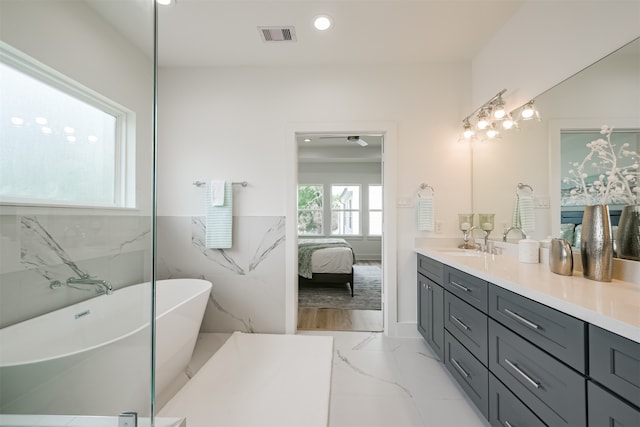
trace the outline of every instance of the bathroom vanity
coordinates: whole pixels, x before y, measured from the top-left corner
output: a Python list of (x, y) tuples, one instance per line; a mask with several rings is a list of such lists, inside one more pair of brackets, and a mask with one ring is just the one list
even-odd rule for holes
[(611, 425), (640, 426), (640, 284), (617, 280), (607, 283), (590, 281), (577, 272), (574, 276), (555, 275), (545, 264), (525, 264), (510, 256), (451, 249), (417, 248), (418, 330), (482, 414), (495, 426), (598, 426)]

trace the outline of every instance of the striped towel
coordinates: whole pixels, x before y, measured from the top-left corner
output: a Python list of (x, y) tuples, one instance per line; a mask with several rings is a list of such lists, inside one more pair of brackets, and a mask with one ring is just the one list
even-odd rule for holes
[(531, 195), (520, 195), (516, 195), (516, 200), (513, 213), (512, 225), (521, 229), (526, 235), (530, 235), (535, 229), (534, 197)]
[(435, 231), (434, 208), (434, 200), (433, 196), (419, 196), (417, 205), (418, 221), (418, 229), (424, 231)]
[(221, 206), (213, 206), (211, 198), (212, 192), (208, 183), (205, 200), (206, 224), (205, 244), (206, 248), (211, 248), (228, 249), (232, 247), (232, 205), (233, 194), (231, 181), (226, 181), (224, 195), (224, 204)]

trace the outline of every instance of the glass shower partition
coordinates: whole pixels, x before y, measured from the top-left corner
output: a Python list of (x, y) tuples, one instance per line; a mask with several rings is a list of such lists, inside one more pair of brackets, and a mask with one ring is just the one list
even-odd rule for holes
[(68, 425), (58, 417), (90, 415), (114, 417), (125, 411), (135, 412), (141, 417), (153, 417), (152, 315), (154, 270), (155, 90), (155, 5), (153, 0), (0, 0), (0, 425)]

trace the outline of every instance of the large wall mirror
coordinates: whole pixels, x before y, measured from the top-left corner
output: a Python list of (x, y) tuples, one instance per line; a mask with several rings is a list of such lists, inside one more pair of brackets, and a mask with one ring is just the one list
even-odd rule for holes
[[(534, 238), (542, 239), (548, 236), (559, 236), (561, 232), (561, 210), (580, 210), (579, 202), (561, 209), (561, 200), (563, 180), (563, 162), (568, 163), (566, 144), (580, 142), (572, 151), (582, 162), (592, 149), (586, 145), (592, 140), (605, 139), (607, 135), (600, 133), (602, 125), (612, 127), (611, 141), (617, 151), (627, 142), (626, 150), (637, 152), (640, 140), (640, 39), (636, 39), (568, 79), (535, 98), (535, 104), (540, 114), (540, 120), (519, 121), (518, 129), (503, 133), (499, 139), (473, 143), (473, 182), (472, 201), (473, 211), (477, 213), (495, 213), (496, 234), (491, 238), (502, 239), (505, 228), (511, 226), (518, 184), (525, 184), (533, 188), (534, 202), (535, 230), (529, 234)], [(598, 177), (591, 176), (590, 183)]]

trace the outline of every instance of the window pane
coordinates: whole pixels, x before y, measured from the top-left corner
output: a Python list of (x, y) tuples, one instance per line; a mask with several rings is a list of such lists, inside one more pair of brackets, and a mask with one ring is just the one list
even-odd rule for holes
[(360, 231), (359, 217), (359, 211), (333, 211), (332, 214), (331, 235), (358, 235)]
[(299, 185), (298, 188), (298, 209), (322, 209), (323, 203), (323, 187), (320, 185)]
[(0, 64), (0, 91), (2, 95), (0, 106), (0, 197), (10, 200), (113, 206), (116, 202), (116, 117), (4, 64)]
[(356, 185), (332, 185), (332, 209), (360, 209), (360, 187)]
[(369, 235), (382, 235), (382, 212), (379, 211), (369, 212)]
[(305, 235), (323, 235), (322, 218), (322, 211), (316, 211), (307, 210), (303, 211), (298, 211), (298, 234)]
[(382, 186), (378, 185), (371, 185), (368, 187), (369, 193), (369, 210), (382, 210)]

